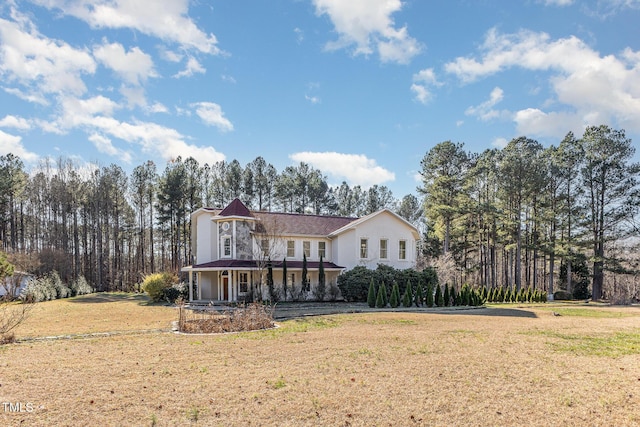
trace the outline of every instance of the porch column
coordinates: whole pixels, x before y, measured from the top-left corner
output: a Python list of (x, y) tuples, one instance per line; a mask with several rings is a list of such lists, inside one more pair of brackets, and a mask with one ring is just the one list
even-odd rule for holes
[(235, 273), (231, 270), (229, 270), (228, 278), (229, 276), (228, 285), (228, 295), (229, 301), (234, 301), (233, 288), (234, 278), (233, 280), (234, 274)]
[(197, 283), (198, 287), (197, 291), (198, 295), (198, 300), (201, 300), (202, 298), (202, 282), (201, 278), (202, 272), (197, 272)]
[(193, 301), (193, 271), (191, 270), (189, 270), (189, 300), (190, 302)]

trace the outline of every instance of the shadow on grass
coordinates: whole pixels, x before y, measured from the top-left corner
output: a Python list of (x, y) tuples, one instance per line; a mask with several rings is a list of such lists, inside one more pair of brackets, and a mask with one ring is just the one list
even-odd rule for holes
[(436, 313), (442, 314), (473, 315), (480, 316), (503, 317), (537, 318), (539, 317), (533, 312), (524, 309), (495, 307), (483, 307), (474, 309), (454, 311), (436, 311)]
[(294, 303), (277, 304), (274, 313), (274, 318), (280, 320), (317, 316), (341, 314), (368, 313), (386, 313), (390, 312), (403, 313), (412, 313), (458, 315), (492, 316), (507, 317), (534, 318), (539, 317), (533, 312), (525, 309), (512, 307), (447, 307), (437, 308), (417, 307), (393, 309), (388, 307), (383, 309), (371, 308), (365, 303), (307, 303), (309, 302), (298, 303)]
[(68, 302), (85, 304), (100, 303), (125, 302), (136, 302), (140, 305), (145, 306), (163, 306), (167, 304), (163, 302), (154, 303), (147, 295), (143, 294), (119, 292), (105, 292), (103, 293), (97, 293), (69, 298)]

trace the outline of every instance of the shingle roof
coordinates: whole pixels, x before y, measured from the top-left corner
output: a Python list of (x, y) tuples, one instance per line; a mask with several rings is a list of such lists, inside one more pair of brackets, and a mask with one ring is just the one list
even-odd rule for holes
[(253, 216), (247, 207), (237, 198), (236, 198), (226, 207), (217, 215), (222, 216), (232, 216), (249, 217)]
[(332, 232), (341, 228), (356, 220), (356, 218), (333, 216), (310, 215), (302, 214), (265, 212), (260, 211), (252, 213), (254, 217), (260, 220), (259, 225), (272, 229), (268, 233), (287, 235), (308, 235), (327, 236)]

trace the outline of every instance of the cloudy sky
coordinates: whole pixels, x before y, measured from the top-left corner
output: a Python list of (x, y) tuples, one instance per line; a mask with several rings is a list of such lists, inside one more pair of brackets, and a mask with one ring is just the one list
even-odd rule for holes
[(427, 150), (445, 140), (464, 142), (468, 150), (476, 152), (502, 145), (523, 134), (546, 145), (557, 144), (569, 130), (581, 136), (584, 126), (606, 124), (625, 131), (639, 147), (640, 134), (640, 0), (461, 0), (439, 1), (409, 0), (30, 0), (4, 0), (0, 6), (0, 154), (15, 153), (30, 167), (47, 157), (64, 157), (105, 166), (115, 162), (128, 171), (147, 160), (154, 160), (162, 171), (170, 158), (193, 156), (203, 164), (236, 159), (243, 165), (260, 155), (279, 169), (303, 161), (325, 172), (331, 184), (387, 185), (397, 197), (416, 191), (415, 175)]

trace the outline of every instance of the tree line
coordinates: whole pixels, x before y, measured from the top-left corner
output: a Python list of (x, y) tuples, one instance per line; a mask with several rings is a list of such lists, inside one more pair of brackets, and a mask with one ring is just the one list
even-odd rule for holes
[(305, 163), (287, 167), (280, 172), (260, 156), (243, 167), (237, 160), (202, 165), (193, 158), (172, 160), (160, 173), (155, 163), (148, 161), (135, 167), (129, 175), (117, 164), (101, 167), (95, 164), (79, 166), (70, 159), (45, 160), (28, 172), (20, 158), (12, 154), (0, 156), (0, 241), (17, 269), (41, 275), (55, 270), (67, 284), (83, 276), (96, 290), (130, 290), (140, 283), (145, 275), (160, 271), (177, 271), (192, 261), (190, 214), (201, 207), (224, 207), (235, 198), (242, 200), (250, 209), (259, 210), (347, 216), (361, 216), (384, 208), (397, 209), (417, 221), (420, 208), (417, 197), (410, 195), (398, 202), (386, 186), (375, 185), (367, 189), (343, 183), (336, 187), (330, 186), (322, 172)]
[(624, 248), (638, 243), (637, 215), (640, 207), (640, 164), (632, 162), (635, 150), (625, 132), (605, 126), (590, 126), (579, 139), (571, 132), (556, 146), (545, 148), (538, 142), (526, 137), (514, 138), (502, 149), (489, 149), (479, 154), (465, 151), (464, 144), (445, 141), (430, 149), (421, 161), (422, 184), (418, 189), (423, 197), (428, 230), (423, 241), (425, 251), (441, 269), (438, 275), (450, 274), (453, 280), (467, 281), (490, 288), (515, 286), (515, 290), (532, 287), (552, 292), (559, 287), (553, 280), (559, 279), (563, 288), (571, 293), (580, 273), (590, 275), (594, 300), (603, 297), (605, 272), (637, 276), (638, 272)]

